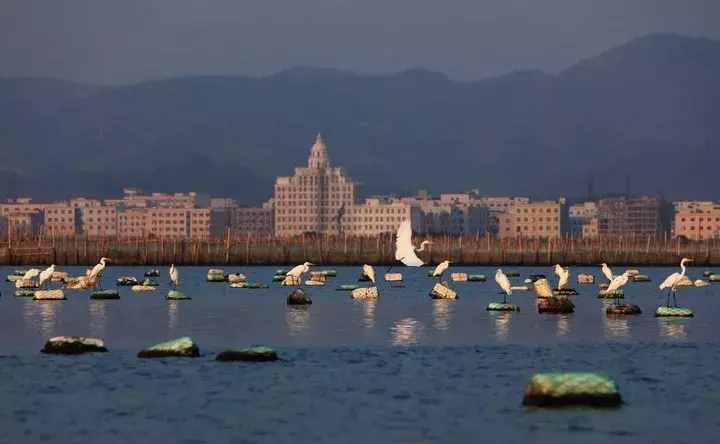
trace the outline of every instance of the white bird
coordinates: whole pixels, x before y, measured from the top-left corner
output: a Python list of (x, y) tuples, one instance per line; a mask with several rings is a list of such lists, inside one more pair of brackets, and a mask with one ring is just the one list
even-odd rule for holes
[(51, 266), (44, 270), (39, 274), (39, 282), (37, 286), (42, 287), (44, 283), (49, 281), (52, 277), (52, 276), (55, 271), (55, 266), (53, 263)]
[(371, 265), (365, 264), (364, 264), (362, 268), (363, 270), (363, 274), (368, 277), (370, 281), (374, 284), (375, 284), (375, 273), (374, 269)]
[(686, 273), (686, 269), (685, 265), (687, 262), (691, 262), (694, 260), (691, 258), (682, 258), (680, 265), (681, 269), (681, 273), (676, 272), (667, 277), (659, 287), (660, 291), (661, 290), (669, 289), (666, 304), (669, 308), (670, 304), (670, 295), (672, 292), (673, 299), (676, 307), (677, 305), (676, 296), (676, 292), (679, 284), (683, 281)]
[(37, 277), (40, 273), (40, 269), (29, 269), (23, 276), (23, 277), (15, 282), (15, 288), (25, 288), (29, 286), (33, 286), (33, 279)]
[(605, 263), (601, 263), (602, 269), (602, 271), (603, 275), (607, 278), (608, 282), (612, 282), (615, 276), (613, 275), (612, 271), (609, 266)]
[(416, 252), (420, 252), (424, 251), (426, 245), (433, 243), (425, 239), (420, 245), (420, 248), (415, 248), (412, 243), (412, 235), (411, 220), (405, 220), (400, 225), (397, 232), (396, 245), (395, 259), (402, 262), (405, 266), (421, 267), (424, 263), (421, 259), (417, 257)]
[(176, 287), (179, 285), (179, 273), (178, 269), (174, 267), (174, 264), (171, 264), (170, 270), (169, 273), (170, 280), (173, 286)]
[(293, 281), (297, 282), (301, 282), (301, 276), (309, 271), (310, 267), (315, 265), (309, 262), (305, 262), (302, 264), (294, 267), (286, 273), (286, 281), (289, 276)]
[(92, 283), (99, 277), (101, 277), (104, 270), (106, 266), (106, 262), (110, 262), (110, 258), (102, 257), (97, 265), (95, 265), (91, 271), (87, 275), (87, 280)]
[(569, 274), (570, 276), (569, 270), (564, 268), (556, 263), (554, 271), (558, 278), (558, 289), (563, 289), (567, 286), (569, 279)]
[(616, 301), (619, 305), (619, 295), (617, 291), (628, 283), (629, 279), (629, 273), (627, 272), (622, 273), (624, 274), (614, 277), (608, 286), (606, 290), (606, 294), (616, 294)]
[(38, 269), (29, 269), (23, 276), (22, 280), (30, 280), (36, 277), (40, 274), (40, 270)]
[(450, 262), (450, 261), (446, 260), (437, 265), (432, 274), (432, 277), (437, 277), (439, 281), (444, 272), (448, 269)]
[(512, 291), (511, 284), (508, 278), (501, 269), (497, 269), (495, 276), (495, 280), (504, 293), (504, 303), (506, 303), (506, 297), (512, 295)]

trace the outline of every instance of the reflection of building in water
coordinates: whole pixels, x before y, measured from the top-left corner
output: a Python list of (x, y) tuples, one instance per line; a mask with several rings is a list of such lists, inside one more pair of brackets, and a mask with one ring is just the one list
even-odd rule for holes
[(362, 323), (364, 327), (369, 329), (375, 327), (375, 316), (376, 300), (372, 299), (367, 299), (369, 300), (361, 301), (359, 300), (354, 302), (361, 304), (363, 308), (363, 316)]
[(175, 329), (177, 326), (179, 318), (179, 301), (175, 300), (169, 300), (168, 303), (168, 329)]
[(432, 300), (433, 306), (433, 327), (438, 330), (446, 330), (449, 328), (454, 308), (455, 301), (437, 299), (439, 300)]
[(570, 331), (570, 326), (569, 317), (566, 315), (559, 315), (557, 319), (557, 326), (556, 335), (558, 337), (567, 335)]
[(392, 344), (398, 346), (407, 346), (417, 344), (418, 341), (423, 329), (422, 323), (412, 318), (407, 318), (396, 321), (391, 329), (392, 340)]
[(45, 301), (39, 302), (30, 300), (26, 300), (23, 309), (23, 315), (26, 328), (32, 331), (38, 331), (43, 338), (49, 338), (56, 335), (54, 331), (56, 324), (62, 301)]
[(659, 330), (659, 336), (671, 339), (682, 340), (687, 339), (687, 333), (685, 320), (679, 319), (657, 318), (658, 322)]
[(511, 319), (511, 313), (491, 313), (491, 318), (494, 324), (494, 329), (496, 338), (501, 341), (506, 340), (508, 335)]
[(90, 300), (88, 305), (89, 315), (89, 330), (91, 335), (95, 337), (104, 337), (105, 335), (107, 319), (105, 301)]
[(291, 336), (294, 336), (302, 333), (309, 329), (310, 323), (310, 312), (307, 306), (294, 306), (292, 307), (288, 307), (286, 311), (286, 324)]

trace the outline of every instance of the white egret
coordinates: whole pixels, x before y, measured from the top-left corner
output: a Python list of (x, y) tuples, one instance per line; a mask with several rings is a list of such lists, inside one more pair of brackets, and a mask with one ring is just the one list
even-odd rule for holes
[(23, 276), (23, 277), (15, 282), (16, 288), (25, 288), (34, 286), (33, 281), (40, 273), (40, 269), (29, 269)]
[(302, 264), (294, 267), (286, 273), (286, 281), (285, 279), (284, 284), (290, 277), (293, 282), (288, 282), (291, 284), (295, 284), (295, 282), (301, 282), (301, 276), (309, 271), (310, 267), (315, 264), (309, 262), (305, 262)]
[(450, 262), (451, 261), (446, 260), (437, 265), (432, 274), (432, 277), (437, 277), (439, 282), (444, 272), (448, 269)]
[(507, 297), (512, 295), (512, 291), (511, 284), (508, 278), (501, 269), (497, 269), (495, 276), (495, 280), (504, 293), (504, 302), (502, 303), (507, 303)]
[(171, 264), (170, 271), (169, 270), (170, 281), (173, 286), (173, 287), (177, 287), (179, 284), (179, 273), (178, 269), (174, 267), (174, 264)]
[(607, 278), (608, 282), (612, 282), (615, 277), (612, 272), (610, 268), (606, 263), (602, 263), (601, 265), (602, 267), (602, 271), (603, 275)]
[(40, 270), (38, 269), (29, 269), (23, 276), (22, 280), (30, 280), (36, 277), (40, 274)]
[(421, 267), (424, 263), (415, 253), (424, 251), (426, 245), (433, 243), (427, 240), (422, 241), (419, 248), (415, 248), (412, 242), (412, 235), (411, 220), (405, 220), (400, 225), (397, 232), (396, 245), (395, 259), (402, 262), (405, 266)]
[(44, 270), (39, 274), (39, 282), (37, 286), (42, 287), (44, 283), (48, 282), (52, 277), (52, 276), (55, 271), (55, 266), (53, 263), (51, 266)]
[(659, 287), (660, 290), (668, 289), (668, 293), (667, 297), (666, 306), (670, 307), (670, 294), (672, 293), (674, 305), (677, 306), (676, 296), (676, 292), (679, 285), (683, 280), (685, 276), (686, 272), (685, 264), (688, 262), (693, 262), (693, 258), (682, 258), (680, 265), (681, 269), (681, 273), (676, 272), (667, 277)]
[(364, 264), (362, 268), (363, 270), (363, 274), (368, 277), (369, 281), (373, 283), (374, 285), (376, 281), (375, 278), (375, 273), (374, 269), (371, 265), (365, 264)]
[(627, 284), (629, 280), (629, 273), (626, 271), (621, 275), (614, 277), (611, 281), (606, 290), (605, 289), (606, 294), (615, 294), (616, 298), (616, 303), (619, 304), (619, 297), (618, 290)]
[(102, 257), (97, 265), (95, 265), (91, 271), (87, 274), (87, 279), (90, 284), (94, 286), (96, 279), (101, 278), (107, 262), (110, 262), (110, 258)]
[(564, 268), (558, 264), (556, 264), (554, 270), (555, 273), (558, 277), (558, 286), (557, 288), (561, 290), (566, 288), (568, 283), (570, 274), (568, 269)]

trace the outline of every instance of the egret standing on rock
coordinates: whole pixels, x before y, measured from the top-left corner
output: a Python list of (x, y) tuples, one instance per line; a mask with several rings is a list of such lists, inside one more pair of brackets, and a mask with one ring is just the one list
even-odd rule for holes
[[(374, 269), (371, 265), (365, 264), (364, 264), (362, 268), (363, 270), (363, 274), (368, 277), (369, 281), (370, 282), (374, 285), (376, 281), (375, 278), (375, 274)], [(368, 284), (368, 288), (372, 285)]]
[(439, 282), (444, 272), (448, 269), (450, 262), (451, 261), (446, 260), (437, 265), (432, 274), (432, 277), (437, 277)]
[(660, 290), (668, 289), (668, 293), (667, 297), (666, 306), (669, 307), (670, 305), (670, 294), (672, 293), (674, 304), (677, 308), (676, 293), (677, 289), (679, 285), (683, 280), (685, 276), (686, 272), (685, 264), (688, 262), (693, 262), (693, 258), (683, 258), (680, 263), (681, 273), (676, 272), (667, 277), (659, 287)]
[(569, 270), (564, 268), (556, 263), (554, 271), (558, 278), (558, 289), (560, 290), (565, 289), (567, 285), (569, 280), (569, 274), (570, 276)]
[(607, 289), (606, 290), (606, 294), (615, 294), (616, 300), (616, 304), (619, 304), (619, 295), (618, 291), (624, 286), (626, 285), (629, 280), (629, 274), (626, 270), (622, 275), (614, 277), (611, 281)]
[(309, 271), (310, 267), (315, 264), (308, 262), (304, 262), (303, 264), (296, 266), (287, 272), (286, 275), (285, 281), (282, 282), (287, 285), (289, 285), (286, 283), (288, 278), (292, 278), (293, 282), (290, 283), (294, 285), (294, 282), (301, 283), (301, 276)]
[(106, 266), (106, 262), (110, 262), (110, 258), (102, 257), (97, 265), (93, 267), (93, 269), (87, 274), (87, 278), (90, 283), (94, 283), (97, 278), (101, 278), (104, 270)]
[(170, 281), (174, 288), (176, 288), (179, 284), (179, 271), (174, 266), (172, 263), (170, 269), (169, 273)]
[(43, 285), (47, 282), (49, 282), (52, 277), (52, 276), (55, 271), (55, 266), (53, 263), (51, 266), (44, 270), (39, 274), (39, 281), (38, 286), (42, 288)]
[(504, 292), (504, 297), (503, 304), (507, 303), (507, 297), (512, 295), (512, 291), (511, 284), (508, 278), (501, 269), (497, 269), (495, 276), (495, 280), (496, 282)]
[(400, 225), (397, 232), (396, 245), (395, 259), (402, 262), (405, 266), (421, 267), (424, 263), (415, 253), (424, 251), (426, 245), (433, 243), (427, 240), (422, 241), (419, 248), (415, 248), (412, 242), (412, 235), (411, 220), (405, 220)]

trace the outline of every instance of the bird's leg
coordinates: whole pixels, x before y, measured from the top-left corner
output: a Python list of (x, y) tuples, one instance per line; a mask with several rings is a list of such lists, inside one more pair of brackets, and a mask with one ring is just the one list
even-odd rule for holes
[(507, 302), (507, 295), (508, 294), (504, 293), (503, 304), (506, 304)]
[(671, 290), (669, 290), (667, 294), (666, 305), (666, 307), (670, 307), (670, 296)]
[(674, 307), (677, 307), (676, 292), (674, 289), (672, 292), (673, 297)]

